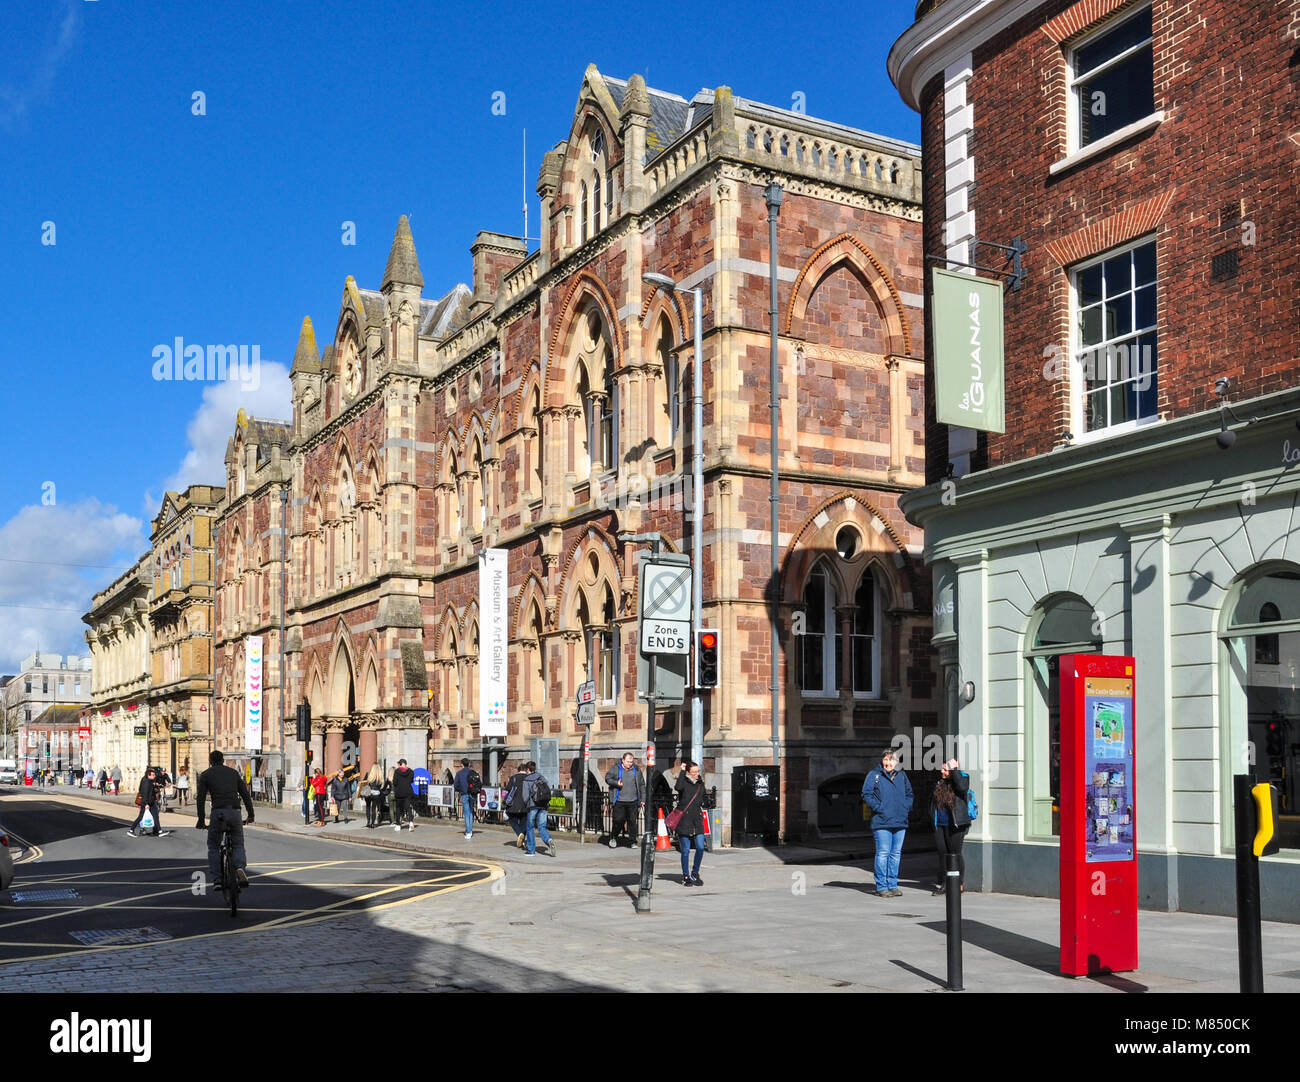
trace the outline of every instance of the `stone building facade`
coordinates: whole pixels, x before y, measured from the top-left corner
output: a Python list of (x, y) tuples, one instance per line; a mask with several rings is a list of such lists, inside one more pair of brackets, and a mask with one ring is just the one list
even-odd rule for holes
[[(769, 569), (768, 254), (764, 188), (774, 179), (785, 191), (779, 221), (781, 568), (777, 605), (782, 634), (782, 827), (789, 838), (856, 829), (841, 801), (896, 733), (937, 722), (928, 584), (920, 573), (920, 536), (898, 509), (899, 496), (924, 480), (919, 148), (733, 96), (725, 86), (687, 100), (587, 69), (568, 136), (545, 156), (537, 184), (542, 206), (541, 246), (482, 231), (471, 248), (472, 281), (427, 299), (410, 226), (401, 220), (378, 292), (346, 280), (335, 325), (322, 355), (306, 320), (293, 364), (290, 684), (312, 707), (317, 745), (328, 769), (356, 749), (362, 767), (403, 757), (439, 775), (463, 757), (487, 764), (479, 722), (478, 552), (495, 547), (508, 552), (509, 734), (497, 750), (517, 762), (537, 735), (559, 738), (566, 779), (581, 754), (574, 695), (589, 676), (598, 686), (591, 767), (598, 775), (625, 750), (645, 753), (646, 709), (636, 698), (636, 549), (620, 535), (657, 530), (671, 551), (690, 552), (690, 460), (697, 437), (704, 453), (704, 624), (722, 630), (722, 682), (705, 696), (705, 772), (719, 788), (725, 828), (732, 767), (772, 762), (768, 708)], [(643, 282), (650, 271), (703, 290), (703, 432), (690, 430), (693, 337), (689, 299)], [(655, 737), (660, 768), (679, 760), (689, 741), (689, 708), (660, 715)]]
[(213, 637), (213, 607), (216, 577), (214, 535), (217, 512), (224, 497), (223, 487), (195, 484), (181, 493), (167, 492), (152, 525), (150, 558), (152, 579), (149, 607), (151, 630), (151, 679), (147, 694), (150, 711), (148, 745), (149, 763), (165, 767), (174, 778), (179, 770), (206, 770), (208, 752), (212, 751)]
[[(54, 770), (60, 759), (67, 760), (70, 748), (65, 744), (61, 755), (57, 735), (48, 755), (46, 745), (50, 738), (50, 728), (45, 724), (57, 718), (66, 723), (67, 714), (51, 712), (57, 707), (76, 707), (78, 711), (92, 700), (91, 660), (89, 656), (64, 656), (37, 651), (23, 660), (18, 675), (11, 678), (1, 691), (6, 719), (6, 731), (16, 733), (11, 749), (16, 752), (19, 771)], [(65, 723), (61, 731), (68, 731)]]
[(121, 767), (124, 788), (134, 789), (148, 766), (150, 710), (148, 692), (152, 677), (152, 623), (148, 614), (153, 582), (153, 553), (147, 553), (130, 569), (103, 590), (94, 595), (90, 611), (81, 618), (90, 626), (84, 635), (91, 654), (92, 697), (89, 716), (95, 769)]
[[(226, 485), (216, 513), (217, 588), (214, 604), (214, 683), (213, 744), (233, 767), (247, 764), (251, 777), (273, 776), (281, 767), (284, 715), (294, 713), (280, 677), (282, 607), (288, 603), (284, 590), (282, 546), (290, 489), (290, 463), (287, 451), (293, 429), (289, 422), (251, 420), (241, 409), (225, 455)], [(247, 749), (245, 721), (246, 662), (250, 635), (261, 638), (263, 716), (261, 749)]]
[(1233, 912), (1232, 776), (1253, 770), (1281, 788), (1283, 854), (1264, 863), (1264, 914), (1274, 919), (1300, 920), (1300, 536), (1299, 335), (1293, 283), (1300, 268), (1300, 222), (1295, 213), (1296, 66), (1300, 29), (1294, 5), (1222, 0), (925, 0), (890, 54), (890, 72), (903, 98), (923, 115), (926, 249), (962, 264), (993, 262), (994, 251), (973, 243), (1025, 241), (1024, 286), (1005, 290), (1007, 432), (980, 433), (936, 423), (932, 384), (926, 389), (928, 487), (903, 499), (908, 519), (923, 527), (935, 584), (936, 636), (947, 687), (975, 686), (973, 702), (947, 696), (944, 723), (987, 749), (976, 778), (983, 813), (967, 846), (968, 864), (987, 888), (1052, 895), (1057, 889), (1058, 656), (1093, 651), (1136, 657), (1139, 883), (1143, 905), (1218, 913)]

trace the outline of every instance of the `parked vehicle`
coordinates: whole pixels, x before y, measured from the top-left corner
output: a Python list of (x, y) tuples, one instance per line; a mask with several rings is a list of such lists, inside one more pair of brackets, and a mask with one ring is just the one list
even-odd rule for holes
[(10, 850), (10, 838), (0, 823), (0, 891), (7, 890), (12, 882), (14, 874), (13, 860)]

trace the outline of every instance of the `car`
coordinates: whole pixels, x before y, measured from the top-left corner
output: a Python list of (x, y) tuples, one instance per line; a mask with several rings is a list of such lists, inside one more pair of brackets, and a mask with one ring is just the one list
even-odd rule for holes
[(12, 840), (0, 824), (0, 891), (8, 889), (13, 880), (14, 872), (13, 859), (11, 854)]
[(22, 779), (16, 769), (9, 767), (0, 767), (0, 784), (20, 785)]

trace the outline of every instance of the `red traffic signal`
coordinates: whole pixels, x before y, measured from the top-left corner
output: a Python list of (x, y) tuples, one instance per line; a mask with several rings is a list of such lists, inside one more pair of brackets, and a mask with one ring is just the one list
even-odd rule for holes
[(720, 635), (717, 629), (700, 629), (696, 635), (696, 684), (699, 689), (717, 688), (719, 679), (719, 657)]

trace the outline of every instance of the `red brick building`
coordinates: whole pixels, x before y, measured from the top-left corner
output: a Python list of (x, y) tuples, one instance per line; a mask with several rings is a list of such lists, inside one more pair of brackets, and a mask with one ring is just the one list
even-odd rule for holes
[[(546, 155), (537, 184), (542, 207), (540, 250), (498, 233), (480, 233), (472, 248), (473, 282), (427, 298), (413, 238), (403, 218), (378, 292), (346, 281), (335, 326), (322, 356), (306, 324), (293, 367), (290, 681), (311, 704), (327, 768), (357, 747), (362, 768), (402, 756), (439, 774), (464, 756), (480, 761), (478, 559), (485, 547), (508, 551), (509, 733), (501, 750), (513, 761), (528, 757), (530, 736), (557, 736), (566, 780), (581, 748), (574, 695), (588, 675), (598, 686), (591, 769), (598, 775), (626, 749), (644, 753), (647, 708), (636, 700), (636, 549), (619, 535), (658, 530), (672, 551), (689, 552), (692, 328), (689, 300), (644, 283), (650, 271), (703, 290), (704, 624), (722, 630), (721, 687), (705, 694), (705, 773), (726, 797), (734, 765), (772, 762), (768, 709), (769, 636), (768, 248), (764, 189), (773, 179), (785, 189), (779, 222), (781, 553), (783, 827), (790, 837), (855, 828), (841, 801), (896, 732), (937, 719), (927, 583), (919, 575), (919, 535), (898, 510), (899, 495), (923, 481), (920, 176), (916, 147), (733, 96), (726, 87), (685, 99), (588, 68), (567, 138)], [(689, 744), (689, 707), (660, 716), (656, 739), (661, 769), (677, 761)]]
[[(1300, 217), (1295, 213), (1300, 155), (1300, 9), (1294, 4), (1214, 0), (925, 0), (890, 54), (890, 73), (904, 99), (922, 114), (926, 256), (960, 269), (1001, 266), (1007, 247), (1023, 242), (1025, 279), (1004, 289), (1006, 432), (997, 434), (937, 423), (933, 381), (926, 386), (927, 487), (903, 500), (908, 519), (923, 527), (935, 584), (936, 637), (948, 688), (973, 687), (974, 701), (947, 698), (945, 726), (977, 740), (983, 750), (977, 781), (986, 813), (970, 838), (983, 884), (1050, 895), (1056, 888), (1059, 655), (1083, 650), (1137, 658), (1138, 852), (1144, 905), (1231, 912), (1232, 776), (1253, 767), (1282, 786), (1285, 846), (1300, 847), (1300, 684), (1300, 531), (1296, 531), (1300, 348), (1295, 281), (1300, 269)], [(1275, 917), (1300, 920), (1295, 863), (1276, 865)]]

